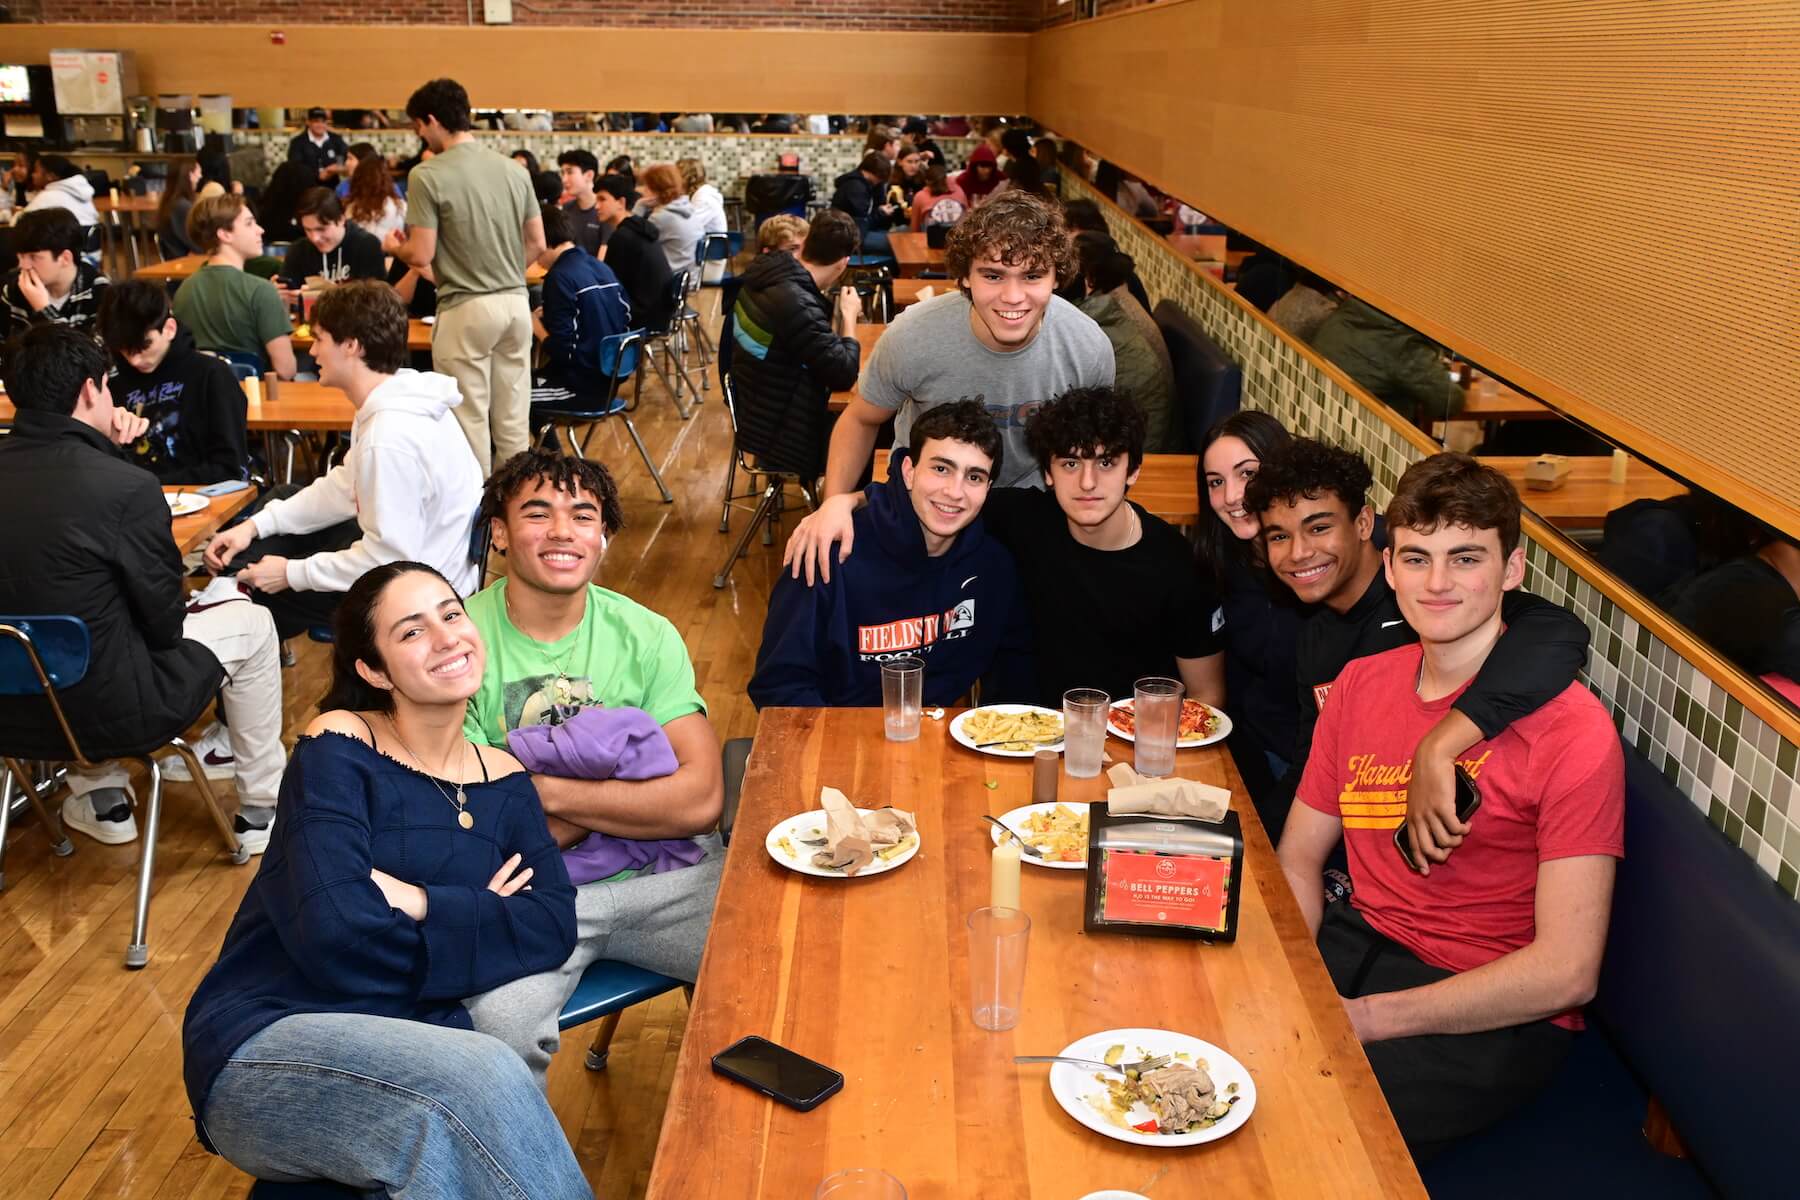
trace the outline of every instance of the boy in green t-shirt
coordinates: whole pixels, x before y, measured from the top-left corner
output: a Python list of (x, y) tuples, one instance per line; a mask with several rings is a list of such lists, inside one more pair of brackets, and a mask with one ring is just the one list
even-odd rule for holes
[(281, 380), (293, 380), (297, 369), (289, 314), (272, 282), (245, 273), (244, 262), (263, 253), (263, 231), (241, 196), (228, 194), (197, 201), (189, 213), (188, 234), (209, 256), (207, 262), (178, 288), (173, 304), (174, 317), (193, 334), (200, 349), (228, 354), (236, 361), (257, 363), (260, 369), (273, 369)]
[(616, 485), (603, 465), (535, 450), (513, 456), (487, 482), (481, 513), (491, 524), (494, 548), (507, 557), (508, 577), (469, 598), (465, 608), (487, 647), (483, 683), (466, 710), (466, 735), (502, 747), (508, 731), (526, 725), (556, 723), (588, 705), (641, 708), (662, 725), (679, 765), (674, 773), (657, 779), (597, 781), (533, 775), (551, 832), (566, 849), (595, 831), (617, 838), (652, 840), (692, 838), (705, 854), (697, 865), (657, 873), (625, 872), (577, 888), (578, 947), (562, 969), (517, 981), (467, 1002), (477, 1028), (511, 1044), (542, 1079), (558, 1043), (557, 1016), (588, 965), (603, 956), (690, 981), (697, 975), (723, 860), (717, 828), (723, 797), (720, 751), (682, 639), (668, 619), (592, 582), (608, 540), (623, 521)]

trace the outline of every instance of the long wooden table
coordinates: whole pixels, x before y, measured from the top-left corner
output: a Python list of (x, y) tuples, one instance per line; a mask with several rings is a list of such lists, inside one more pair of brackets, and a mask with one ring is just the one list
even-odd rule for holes
[(1616, 484), (1610, 481), (1611, 456), (1582, 456), (1570, 458), (1571, 470), (1562, 487), (1547, 491), (1530, 490), (1525, 484), (1525, 468), (1534, 458), (1527, 456), (1484, 456), (1479, 460), (1502, 471), (1515, 483), (1525, 507), (1558, 528), (1596, 528), (1602, 526), (1607, 513), (1639, 499), (1666, 499), (1688, 490), (1685, 484), (1634, 458), (1630, 460), (1625, 482)]
[[(970, 1022), (965, 915), (987, 903), (991, 841), (979, 814), (1000, 814), (1031, 800), (1032, 762), (985, 757), (952, 744), (945, 723), (926, 720), (918, 742), (886, 743), (879, 709), (763, 711), (647, 1192), (651, 1200), (804, 1200), (827, 1173), (852, 1166), (880, 1167), (900, 1178), (912, 1200), (1070, 1200), (1099, 1188), (1125, 1188), (1175, 1200), (1203, 1197), (1424, 1198), (1424, 1189), (1225, 748), (1180, 752), (1177, 773), (1232, 789), (1247, 841), (1238, 940), (1230, 945), (1082, 932), (1083, 873), (1024, 867), (1021, 904), (1033, 921), (1021, 1022), (1009, 1033), (985, 1033)], [(1258, 1088), (1257, 1108), (1241, 1130), (1208, 1146), (1163, 1150), (1118, 1143), (1081, 1127), (1052, 1101), (1045, 1068), (1015, 1066), (1014, 1053), (1054, 1053), (1078, 1036), (1133, 1025), (1178, 1030), (1219, 1044), (1247, 1066)], [(897, 805), (916, 812), (923, 850), (894, 872), (862, 880), (816, 880), (785, 870), (766, 855), (763, 836), (778, 820), (816, 807), (820, 785), (837, 786), (861, 806)], [(812, 1113), (797, 1113), (711, 1072), (710, 1057), (746, 1034), (758, 1034), (844, 1073), (844, 1089)], [(1102, 800), (1105, 781), (1061, 779), (1064, 802)], [(1113, 755), (1128, 759), (1129, 745), (1110, 742)]]
[(266, 383), (261, 399), (247, 400), (247, 429), (252, 432), (307, 431), (349, 431), (354, 420), (355, 411), (346, 394), (340, 389), (312, 381), (308, 382), (282, 382), (277, 386), (275, 399), (269, 399)]
[[(171, 519), (172, 534), (180, 552), (185, 555), (221, 528), (226, 521), (246, 507), (257, 495), (255, 487), (247, 487), (239, 491), (211, 498), (207, 509), (190, 515)], [(163, 486), (164, 494), (194, 493), (194, 485)]]
[(841, 413), (848, 405), (851, 400), (859, 396), (862, 373), (866, 369), (875, 346), (890, 325), (879, 323), (860, 323), (853, 329), (860, 346), (860, 360), (858, 382), (852, 388), (832, 394), (828, 402), (828, 410), (834, 413)]
[[(1182, 454), (1151, 454), (1145, 456), (1137, 481), (1127, 495), (1154, 515), (1175, 526), (1197, 525), (1201, 517), (1197, 475), (1197, 456)], [(880, 482), (888, 478), (890, 461), (888, 452), (877, 451), (873, 466), (874, 480)]]
[(902, 277), (916, 277), (928, 268), (943, 270), (945, 263), (945, 250), (929, 248), (926, 233), (895, 230), (888, 233), (890, 250), (895, 260), (898, 274)]
[(1561, 415), (1539, 400), (1520, 392), (1497, 380), (1490, 380), (1495, 385), (1492, 395), (1483, 397), (1479, 384), (1485, 377), (1478, 372), (1475, 377), (1477, 383), (1469, 388), (1465, 406), (1457, 419), (1479, 421), (1486, 423), (1508, 420), (1533, 420), (1556, 419)]
[[(408, 350), (414, 352), (428, 352), (432, 345), (432, 324), (418, 318), (409, 319), (407, 346)], [(291, 340), (294, 349), (298, 351), (310, 350), (316, 339), (312, 327), (306, 323), (298, 324)]]

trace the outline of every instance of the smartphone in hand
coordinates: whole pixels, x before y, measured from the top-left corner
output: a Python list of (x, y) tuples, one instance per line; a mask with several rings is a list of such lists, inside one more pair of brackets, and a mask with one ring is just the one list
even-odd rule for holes
[[(1454, 768), (1454, 784), (1456, 799), (1456, 819), (1466, 825), (1481, 805), (1480, 792), (1473, 780), (1459, 763)], [(1394, 845), (1409, 868), (1416, 872), (1420, 869), (1413, 853), (1407, 825), (1404, 819), (1394, 832)]]

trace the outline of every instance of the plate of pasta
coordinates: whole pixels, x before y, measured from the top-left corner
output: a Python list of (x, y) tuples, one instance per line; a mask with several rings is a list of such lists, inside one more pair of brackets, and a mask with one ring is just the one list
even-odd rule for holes
[(995, 704), (968, 710), (952, 720), (949, 733), (959, 744), (982, 753), (1001, 757), (1031, 758), (1040, 750), (1062, 750), (1063, 714), (1052, 709), (1022, 704)]
[[(1041, 858), (1028, 854), (1022, 856), (1023, 862), (1040, 867), (1068, 870), (1085, 870), (1087, 865), (1089, 805), (1048, 802), (1017, 807), (998, 818), (1023, 841), (1043, 854)], [(1006, 836), (1000, 829), (989, 825), (991, 837), (996, 844)]]

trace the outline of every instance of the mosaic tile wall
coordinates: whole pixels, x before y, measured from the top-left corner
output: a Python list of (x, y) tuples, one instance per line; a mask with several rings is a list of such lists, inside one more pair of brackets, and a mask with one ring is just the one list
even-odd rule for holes
[[(773, 170), (780, 154), (798, 154), (802, 170), (812, 178), (817, 199), (829, 200), (834, 178), (856, 167), (863, 154), (863, 134), (842, 136), (707, 134), (656, 134), (574, 131), (553, 133), (483, 132), (476, 135), (503, 154), (522, 147), (531, 150), (546, 168), (554, 169), (556, 155), (568, 149), (588, 149), (603, 165), (618, 154), (629, 154), (640, 169), (647, 163), (693, 157), (701, 159), (710, 181), (728, 196), (740, 197), (744, 178)], [(265, 171), (271, 171), (285, 159), (292, 131), (239, 131), (235, 144), (260, 150)], [(367, 139), (384, 155), (408, 157), (418, 148), (418, 138), (408, 130), (340, 131), (349, 143)], [(959, 167), (977, 142), (973, 139), (937, 138), (946, 155)]]
[[(1585, 682), (1607, 704), (1622, 735), (1686, 794), (1721, 834), (1746, 853), (1785, 894), (1800, 899), (1800, 749), (1600, 593), (1547, 544), (1527, 539), (1527, 588), (1578, 613), (1594, 637)], [(1244, 369), (1244, 406), (1271, 412), (1295, 432), (1359, 448), (1369, 460), (1375, 479), (1374, 502), (1384, 506), (1405, 467), (1422, 455), (1418, 448), (1303, 356), (1277, 329), (1195, 275), (1172, 248), (1111, 205), (1101, 204), (1116, 241), (1133, 259), (1153, 303), (1172, 298)]]

